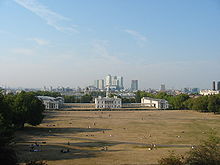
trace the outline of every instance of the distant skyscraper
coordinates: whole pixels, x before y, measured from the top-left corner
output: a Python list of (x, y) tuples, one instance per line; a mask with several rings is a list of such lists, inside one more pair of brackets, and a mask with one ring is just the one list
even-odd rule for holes
[(105, 81), (106, 86), (111, 86), (112, 84), (112, 76), (110, 74), (106, 76)]
[(105, 80), (105, 84), (106, 88), (109, 87), (111, 88), (109, 89), (115, 89), (120, 90), (124, 88), (123, 85), (123, 77), (119, 76), (111, 76), (110, 74), (106, 76)]
[(213, 89), (215, 92), (216, 88), (215, 81), (214, 80), (212, 86), (213, 84)]
[(133, 91), (137, 91), (138, 89), (138, 80), (131, 80), (131, 90)]
[(98, 80), (95, 80), (94, 83), (94, 87), (97, 88), (98, 88)]
[(217, 90), (220, 91), (220, 81), (218, 81), (217, 84)]
[(161, 84), (160, 92), (161, 91), (165, 92), (163, 91), (167, 90), (165, 88), (165, 84)]
[(117, 85), (119, 89), (124, 89), (123, 82), (123, 77), (119, 76), (117, 78), (117, 82), (118, 84)]
[(104, 88), (104, 80), (100, 79), (101, 80), (95, 80), (94, 86), (98, 89), (103, 90)]
[(104, 88), (104, 80), (100, 79), (102, 80), (98, 80), (98, 89), (99, 89), (103, 90)]
[(118, 86), (118, 81), (117, 76), (112, 76), (111, 80), (112, 78), (112, 82), (111, 85), (114, 86)]

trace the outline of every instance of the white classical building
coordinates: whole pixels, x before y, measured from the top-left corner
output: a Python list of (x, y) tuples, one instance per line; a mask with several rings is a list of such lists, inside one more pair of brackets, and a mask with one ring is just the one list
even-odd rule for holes
[(95, 98), (95, 108), (106, 109), (117, 108), (121, 108), (122, 106), (122, 102), (121, 98), (117, 98), (116, 96), (112, 98), (108, 97), (103, 97), (99, 96), (98, 98)]
[(211, 95), (220, 94), (220, 91), (212, 90), (201, 90), (200, 93), (200, 95), (205, 95), (203, 96), (207, 95)]
[(45, 106), (45, 109), (59, 109), (63, 106), (64, 100), (62, 97), (55, 97), (57, 98), (46, 96), (37, 96), (39, 100), (40, 99), (42, 101)]
[(167, 101), (164, 99), (156, 99), (148, 97), (145, 97), (141, 98), (141, 106), (153, 107), (159, 109), (168, 109), (169, 107), (168, 101)]

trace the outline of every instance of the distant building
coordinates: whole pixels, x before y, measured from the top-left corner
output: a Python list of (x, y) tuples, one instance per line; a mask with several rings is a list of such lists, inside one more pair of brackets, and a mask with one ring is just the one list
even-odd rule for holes
[(161, 92), (165, 92), (166, 91), (165, 84), (161, 84), (160, 90)]
[(45, 109), (59, 109), (63, 106), (64, 100), (62, 97), (55, 97), (57, 98), (46, 96), (37, 96), (39, 100), (40, 99), (42, 101), (45, 106)]
[(192, 88), (191, 93), (196, 94), (197, 93), (198, 95), (199, 91), (199, 88)]
[(123, 82), (123, 77), (121, 76), (117, 76), (117, 86), (119, 90), (124, 89)]
[(119, 96), (122, 98), (129, 98), (127, 99), (135, 98), (136, 94), (132, 92), (128, 93), (127, 92), (125, 93), (118, 93), (118, 97)]
[(189, 94), (196, 94), (200, 92), (199, 89), (200, 88), (184, 88), (183, 91), (184, 93)]
[(95, 98), (95, 108), (106, 109), (117, 108), (121, 108), (122, 106), (122, 101), (121, 99), (116, 97), (116, 96), (112, 98), (108, 97), (103, 97), (99, 96), (98, 98)]
[(131, 91), (137, 91), (138, 89), (138, 80), (131, 80)]
[(105, 84), (106, 88), (108, 87), (112, 90), (119, 90), (124, 89), (123, 82), (123, 77), (119, 76), (111, 76), (110, 74), (106, 76), (105, 80)]
[(191, 93), (191, 88), (185, 88), (184, 87), (183, 92), (188, 94)]
[(220, 81), (218, 81), (217, 84), (217, 90), (220, 91)]
[(110, 74), (106, 76), (105, 81), (105, 85), (107, 86), (111, 86), (112, 84), (112, 76)]
[(212, 90), (201, 90), (199, 94), (202, 95), (212, 95), (219, 94), (220, 92), (220, 91)]
[(216, 89), (216, 85), (214, 80), (212, 85), (213, 87), (212, 88), (214, 92)]
[(153, 107), (159, 109), (168, 109), (169, 107), (168, 101), (164, 99), (156, 99), (147, 97), (143, 97), (142, 99), (141, 97), (141, 106)]
[(95, 83), (94, 84), (97, 89), (102, 90), (104, 89), (104, 80), (102, 79), (98, 80), (95, 80)]

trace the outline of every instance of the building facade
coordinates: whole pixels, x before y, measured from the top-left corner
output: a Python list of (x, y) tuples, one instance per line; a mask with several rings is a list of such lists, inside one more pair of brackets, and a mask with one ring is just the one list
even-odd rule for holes
[(53, 110), (58, 109), (59, 109), (63, 107), (64, 99), (61, 97), (55, 97), (57, 98), (46, 96), (37, 96), (39, 100), (40, 99), (42, 101), (45, 106), (45, 109), (50, 110), (55, 109)]
[(220, 92), (220, 91), (212, 90), (201, 90), (199, 94), (202, 95), (206, 96), (207, 95), (212, 95), (219, 94)]
[(156, 99), (147, 97), (143, 97), (142, 99), (141, 97), (141, 106), (154, 107), (152, 108), (161, 109), (168, 109), (169, 107), (168, 101), (164, 99)]
[(95, 98), (95, 108), (104, 109), (120, 108), (122, 107), (122, 100), (120, 98), (114, 97), (113, 98), (107, 97), (103, 97), (99, 96), (98, 98)]

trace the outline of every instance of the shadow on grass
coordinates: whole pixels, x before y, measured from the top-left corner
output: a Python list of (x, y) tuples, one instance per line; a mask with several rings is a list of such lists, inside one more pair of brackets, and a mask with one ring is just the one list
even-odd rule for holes
[[(39, 150), (39, 152), (30, 152), (30, 145), (26, 144), (18, 143), (15, 148), (17, 155), (19, 159), (19, 163), (23, 163), (28, 162), (32, 160), (36, 161), (43, 160), (61, 160), (76, 159), (85, 158), (100, 157), (105, 152), (116, 152), (121, 150), (103, 150), (103, 147), (109, 147), (117, 144), (105, 142), (101, 141), (103, 142), (89, 142), (71, 143), (70, 145), (66, 145), (61, 143), (55, 144), (43, 144), (40, 146), (35, 148)], [(67, 153), (62, 153), (61, 150), (67, 150), (68, 148), (69, 152)]]
[(21, 130), (17, 132), (16, 142), (17, 141), (33, 141), (33, 137), (39, 138), (37, 139), (40, 140), (40, 138), (45, 139), (43, 138), (58, 137), (69, 137), (71, 133), (71, 137), (73, 134), (87, 132), (89, 133), (94, 132), (98, 132), (112, 130), (110, 129), (90, 128), (83, 128), (65, 127), (60, 128), (48, 127), (34, 127), (28, 126), (26, 127), (25, 127)]

